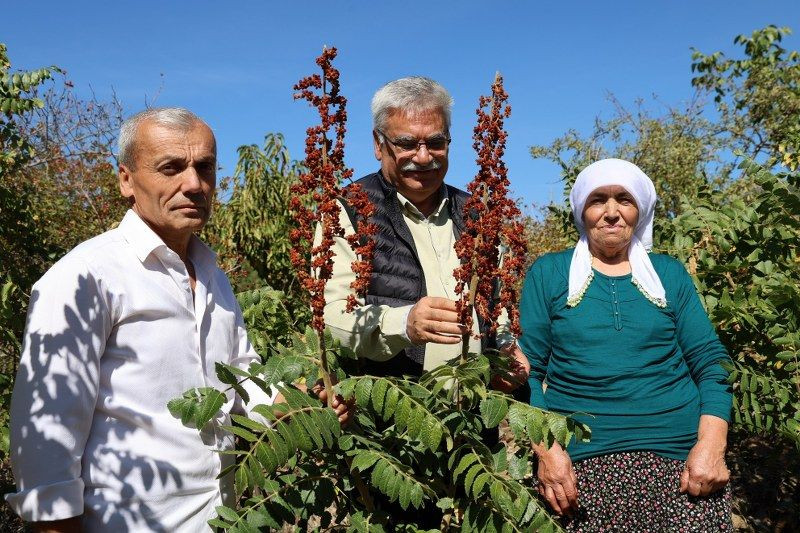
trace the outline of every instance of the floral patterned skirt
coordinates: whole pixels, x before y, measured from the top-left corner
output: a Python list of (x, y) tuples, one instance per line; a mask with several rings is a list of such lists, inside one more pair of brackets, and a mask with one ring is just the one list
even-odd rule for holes
[(685, 462), (663, 457), (651, 452), (625, 452), (610, 454), (575, 462), (574, 466), (578, 485), (579, 510), (573, 517), (564, 519), (563, 525), (568, 532), (624, 531), (629, 532), (705, 532), (732, 531), (730, 483), (724, 489), (704, 498), (691, 496), (679, 492), (679, 481)]

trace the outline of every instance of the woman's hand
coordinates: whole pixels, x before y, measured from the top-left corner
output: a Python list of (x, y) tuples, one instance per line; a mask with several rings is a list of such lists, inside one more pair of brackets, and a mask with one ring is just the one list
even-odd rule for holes
[[(343, 399), (341, 395), (336, 395), (333, 399), (331, 406), (334, 410), (341, 426), (345, 426), (349, 420), (354, 407), (354, 399), (348, 402)], [(328, 396), (327, 392), (321, 379), (315, 384), (312, 390), (322, 402), (323, 404), (327, 404)]]
[(704, 497), (723, 488), (728, 483), (730, 474), (725, 462), (725, 455), (728, 425), (726, 421), (711, 415), (701, 415), (698, 433), (698, 441), (689, 453), (684, 470), (680, 477), (680, 492), (696, 496)]
[(553, 446), (547, 450), (543, 444), (533, 447), (538, 457), (538, 468), (537, 475), (539, 482), (538, 491), (558, 515), (568, 515), (577, 510), (578, 502), (577, 482), (571, 460), (567, 452), (555, 441)]
[(510, 393), (528, 380), (530, 372), (530, 364), (527, 358), (520, 349), (515, 342), (501, 348), (500, 352), (509, 358), (509, 363), (508, 372), (502, 374), (496, 374), (492, 376), (491, 383), (492, 388), (503, 392)]
[[(334, 410), (341, 426), (345, 426), (351, 418), (351, 416), (354, 411), (354, 398), (349, 401), (345, 401), (340, 395), (336, 395), (333, 400), (331, 406)], [(322, 379), (319, 379), (310, 390), (320, 399), (323, 404), (327, 404), (328, 395), (323, 383)], [(287, 403), (282, 394), (278, 393), (274, 401), (275, 404), (282, 403)], [(301, 391), (307, 391), (307, 385), (304, 383), (299, 383), (294, 385)], [(284, 415), (276, 413), (279, 419)]]

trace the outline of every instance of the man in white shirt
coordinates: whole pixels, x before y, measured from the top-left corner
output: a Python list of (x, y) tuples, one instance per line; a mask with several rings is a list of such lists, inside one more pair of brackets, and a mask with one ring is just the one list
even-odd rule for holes
[[(11, 459), (18, 490), (6, 498), (18, 514), (41, 531), (204, 531), (217, 505), (233, 505), (230, 480), (216, 480), (228, 457), (213, 451), (233, 448), (233, 437), (219, 427), (241, 403), (232, 393), (220, 413), (200, 431), (185, 426), (168, 412), (167, 402), (193, 387), (227, 388), (215, 376), (216, 361), (245, 368), (258, 357), (248, 342), (240, 309), (225, 274), (216, 266), (215, 254), (193, 234), (207, 223), (216, 184), (216, 143), (211, 129), (193, 113), (180, 108), (151, 109), (131, 117), (122, 125), (119, 142), (119, 187), (132, 206), (117, 228), (82, 243), (59, 261), (33, 286), (21, 361), (11, 405)], [(273, 402), (274, 398), (250, 384), (251, 405)]]

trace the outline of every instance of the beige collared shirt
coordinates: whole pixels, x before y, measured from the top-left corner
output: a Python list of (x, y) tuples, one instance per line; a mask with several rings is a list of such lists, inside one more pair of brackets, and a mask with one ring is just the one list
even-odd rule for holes
[[(356, 279), (350, 264), (357, 259), (346, 238), (335, 238), (333, 276), (326, 285), (325, 296), (326, 303), (324, 317), (335, 338), (354, 350), (358, 356), (379, 361), (388, 360), (405, 348), (412, 345), (406, 334), (406, 320), (412, 305), (392, 308), (386, 305), (365, 305), (363, 299), (359, 299), (359, 306), (351, 313), (346, 313), (346, 300), (351, 291), (350, 284)], [(398, 193), (403, 218), (410, 230), (425, 277), (427, 295), (455, 300), (459, 296), (455, 293), (456, 281), (452, 272), (461, 264), (453, 247), (456, 241), (447, 205), (448, 199), (443, 193), (439, 204), (433, 213), (426, 217), (407, 199)], [(460, 355), (461, 343), (451, 345), (428, 343), (425, 349), (424, 370), (429, 370)], [(346, 212), (341, 208), (340, 222), (346, 236), (353, 233), (352, 224)], [(514, 340), (505, 330), (497, 334), (500, 344)], [(470, 351), (480, 352), (480, 340), (472, 338), (470, 342)], [(315, 244), (321, 241), (321, 231), (318, 227)], [(473, 329), (477, 332), (477, 318), (473, 315)], [(504, 314), (501, 318), (501, 325), (506, 323)]]

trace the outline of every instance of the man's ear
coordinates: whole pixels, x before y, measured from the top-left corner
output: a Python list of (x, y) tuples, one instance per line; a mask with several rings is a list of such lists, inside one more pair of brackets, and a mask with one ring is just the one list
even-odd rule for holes
[(133, 178), (132, 174), (127, 166), (120, 164), (118, 168), (119, 182), (120, 191), (123, 197), (132, 200), (134, 196)]
[(373, 130), (373, 134), (374, 152), (375, 156), (378, 161), (382, 161), (382, 155), (381, 144), (380, 140), (379, 135), (376, 130)]

